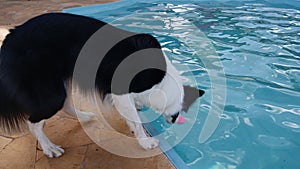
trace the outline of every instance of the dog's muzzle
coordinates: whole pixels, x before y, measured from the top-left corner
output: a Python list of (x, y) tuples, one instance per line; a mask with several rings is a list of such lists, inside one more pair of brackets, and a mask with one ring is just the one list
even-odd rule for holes
[(171, 119), (171, 123), (175, 123), (179, 115), (179, 112), (178, 112), (170, 117), (173, 119)]

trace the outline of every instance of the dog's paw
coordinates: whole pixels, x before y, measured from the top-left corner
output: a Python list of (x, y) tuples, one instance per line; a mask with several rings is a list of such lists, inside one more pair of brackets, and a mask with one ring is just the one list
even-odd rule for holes
[(141, 146), (146, 150), (148, 150), (156, 148), (159, 144), (159, 140), (156, 140), (158, 139), (151, 137), (147, 137), (149, 138), (139, 138), (138, 141)]
[(43, 151), (43, 153), (47, 156), (51, 158), (58, 157), (62, 155), (63, 155), (64, 151), (61, 147), (52, 143), (50, 144), (49, 144), (46, 146), (42, 147)]
[(136, 109), (137, 111), (141, 111), (143, 107), (144, 106), (140, 103), (136, 101), (135, 104)]

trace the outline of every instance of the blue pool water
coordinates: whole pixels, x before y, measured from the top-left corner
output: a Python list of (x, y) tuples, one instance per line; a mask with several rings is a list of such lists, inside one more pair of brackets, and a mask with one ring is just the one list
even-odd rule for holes
[[(154, 119), (151, 123), (155, 130), (170, 144), (187, 166), (193, 169), (208, 168), (212, 169), (216, 168), (263, 169), (293, 169), (300, 168), (300, 30), (300, 1), (273, 1), (228, 1), (224, 0), (214, 1), (192, 1), (161, 0), (159, 1), (123, 1), (115, 3), (81, 8), (69, 9), (64, 11), (89, 16), (109, 22), (121, 28), (136, 32), (145, 32), (150, 33), (157, 37), (161, 43), (165, 52), (177, 69), (179, 69), (186, 85), (196, 86), (205, 90), (206, 94), (196, 102), (186, 115), (187, 124), (179, 125), (175, 128), (187, 134), (183, 139), (178, 137), (174, 129), (164, 122), (162, 118), (154, 116), (152, 110), (144, 109), (146, 115)], [(219, 115), (219, 124), (212, 134), (204, 140), (199, 139), (207, 117), (212, 106), (213, 92), (212, 79), (221, 79), (225, 76), (225, 83), (222, 87), (226, 95), (224, 109)], [(209, 64), (205, 63), (213, 56), (219, 56)], [(188, 115), (197, 112), (195, 121)], [(187, 131), (186, 126), (193, 121), (191, 130)], [(202, 45), (203, 41), (209, 42), (209, 47)], [(212, 78), (210, 72), (216, 72)], [(206, 48), (211, 48), (207, 53)]]

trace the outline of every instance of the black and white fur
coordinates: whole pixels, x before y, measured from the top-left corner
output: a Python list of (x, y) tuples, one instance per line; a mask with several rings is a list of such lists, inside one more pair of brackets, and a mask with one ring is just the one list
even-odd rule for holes
[[(24, 127), (24, 123), (28, 125), (30, 130), (40, 143), (44, 153), (49, 157), (59, 157), (65, 152), (61, 147), (54, 144), (49, 140), (43, 131), (45, 120), (53, 116), (61, 109), (75, 116), (78, 116), (87, 121), (93, 118), (93, 113), (77, 111), (72, 105), (71, 100), (71, 84), (76, 82), (71, 81), (74, 67), (76, 60), (81, 49), (90, 36), (107, 23), (87, 17), (69, 14), (57, 13), (51, 13), (36, 17), (11, 30), (3, 42), (0, 55), (0, 126), (3, 132), (8, 133), (22, 131)], [(122, 115), (126, 117), (126, 122), (137, 138), (140, 145), (145, 149), (151, 149), (157, 147), (159, 143), (155, 138), (146, 136), (141, 123), (136, 107), (143, 105), (149, 106), (158, 112), (162, 113), (168, 122), (174, 122), (183, 106), (184, 94), (184, 88), (179, 74), (169, 61), (164, 55), (166, 62), (166, 72), (159, 72), (153, 71), (141, 77), (142, 79), (134, 84), (131, 92), (116, 95), (109, 89), (111, 74), (106, 72), (113, 72), (117, 65), (110, 67), (111, 63), (119, 62), (130, 54), (139, 50), (149, 48), (161, 48), (157, 40), (150, 35), (146, 34), (138, 34), (124, 40), (117, 45), (107, 54), (107, 58), (105, 64), (97, 70), (101, 73), (105, 69), (106, 74), (97, 79), (95, 86), (98, 90), (103, 100), (109, 94), (113, 99), (113, 104)]]

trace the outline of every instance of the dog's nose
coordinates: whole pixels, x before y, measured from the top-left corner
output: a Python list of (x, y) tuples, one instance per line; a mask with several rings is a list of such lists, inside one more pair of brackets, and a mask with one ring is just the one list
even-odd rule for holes
[(178, 112), (170, 117), (172, 118), (171, 123), (175, 123), (175, 122), (179, 115), (179, 112)]

